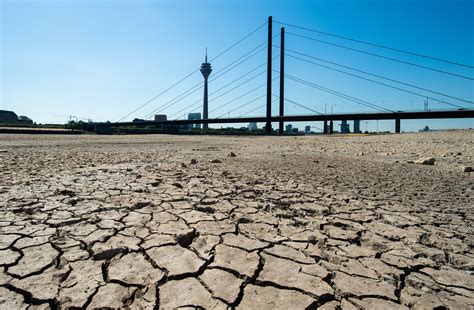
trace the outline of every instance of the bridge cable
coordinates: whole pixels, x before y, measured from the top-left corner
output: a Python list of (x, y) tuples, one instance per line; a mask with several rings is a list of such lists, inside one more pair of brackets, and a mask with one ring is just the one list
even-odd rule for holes
[[(170, 107), (185, 98), (192, 94), (201, 89), (200, 87), (203, 83), (204, 82), (200, 82), (187, 91), (175, 98), (170, 101), (162, 107), (158, 109), (156, 109), (147, 115), (147, 117), (154, 114), (154, 113), (158, 113)], [(228, 86), (242, 78), (248, 75), (258, 69), (266, 65), (262, 64), (249, 71), (243, 75), (231, 82), (227, 84), (215, 91), (211, 93), (211, 95)], [(220, 77), (227, 72), (224, 72), (224, 73), (220, 75), (215, 77), (213, 80), (214, 80)], [(182, 96), (182, 95), (186, 93), (188, 93), (186, 95)], [(199, 101), (202, 100), (201, 98)], [(192, 90), (191, 92), (189, 91)]]
[(324, 114), (320, 112), (306, 106), (302, 104), (296, 102), (287, 98), (284, 98), (284, 100), (291, 103), (308, 110), (318, 114), (320, 115), (324, 115)]
[[(251, 110), (246, 112), (245, 113), (241, 115), (241, 117), (249, 114), (250, 113), (251, 113), (263, 107), (266, 107), (266, 102), (265, 104)], [(273, 103), (279, 100), (279, 96), (277, 96), (277, 98), (271, 101)], [(275, 94), (274, 96), (276, 96)]]
[[(250, 59), (254, 56), (266, 49), (266, 47), (262, 47), (255, 52), (251, 54), (251, 55), (234, 65), (234, 63), (240, 59), (240, 58), (227, 66), (216, 72), (217, 75), (216, 75), (210, 79), (209, 80), (209, 84), (223, 75), (229, 72), (241, 64)], [(248, 54), (244, 55), (245, 56)]]
[(263, 105), (262, 105), (256, 108), (246, 112), (245, 113), (241, 115), (241, 117), (249, 114), (261, 108), (266, 107), (266, 104), (265, 104)]
[(391, 85), (377, 81), (373, 80), (357, 75), (340, 70), (323, 65), (315, 63), (311, 61), (307, 60), (297, 57), (290, 55), (286, 55), (289, 57), (303, 61), (309, 63), (326, 68), (332, 70), (348, 75), (352, 76), (368, 81), (401, 91), (408, 93), (425, 98), (426, 98), (441, 102), (448, 105), (459, 108), (463, 108), (464, 110), (464, 107), (459, 105), (447, 102), (443, 100), (431, 97), (418, 93)]
[(266, 96), (266, 94), (264, 94), (247, 102), (241, 106), (238, 107), (223, 114), (215, 118), (217, 118), (218, 119), (235, 111), (256, 101)]
[(381, 111), (386, 111), (394, 113), (396, 112), (394, 111), (386, 108), (354, 97), (348, 95), (322, 86), (302, 79), (286, 74), (284, 76), (292, 80), (313, 88), (326, 92), (353, 102)]
[[(265, 47), (259, 48), (268, 43), (265, 41), (226, 66), (216, 72), (217, 76), (212, 77), (209, 81), (210, 83), (219, 78), (230, 71), (251, 58), (256, 55), (260, 52), (267, 48)], [(145, 119), (152, 116), (153, 114), (158, 113), (170, 107), (181, 100), (200, 89), (200, 87), (203, 82), (199, 82), (199, 83), (193, 86), (173, 99), (167, 102), (164, 106), (160, 108), (160, 107), (149, 113), (143, 117)], [(281, 34), (277, 33), (277, 34), (272, 37), (274, 38)], [(252, 54), (246, 58), (242, 60), (240, 60), (250, 54)], [(230, 67), (231, 69), (225, 70)], [(254, 51), (258, 49), (258, 51)], [(180, 96), (185, 95), (182, 97)]]
[[(266, 84), (266, 82), (244, 94), (238, 96), (238, 97), (231, 100), (219, 106), (210, 112), (209, 113), (216, 111), (229, 104), (238, 100), (252, 92), (256, 90), (265, 86)], [(202, 107), (198, 107), (190, 111), (190, 113), (195, 111), (201, 108)], [(278, 79), (279, 78), (275, 78), (271, 81), (274, 81)], [(236, 108), (238, 109), (242, 107), (243, 106), (240, 106)], [(235, 109), (230, 112), (237, 110)], [(246, 105), (245, 103), (244, 105)], [(266, 94), (265, 95), (266, 97)]]
[(301, 35), (289, 32), (285, 32), (287, 34), (295, 36), (314, 41), (334, 46), (350, 50), (369, 55), (389, 60), (409, 65), (432, 71), (465, 79), (470, 80), (474, 80), (474, 78), (454, 73), (434, 68), (425, 66), (402, 60), (397, 59), (390, 57), (377, 54), (353, 48), (346, 46), (333, 43)]
[[(231, 103), (232, 103), (254, 91), (261, 88), (267, 84), (266, 82), (249, 91), (243, 94), (238, 96), (238, 97), (231, 100), (223, 104), (222, 104), (209, 112), (209, 114), (214, 112)], [(276, 77), (272, 79), (272, 82), (276, 81), (279, 78), (277, 77)], [(278, 57), (279, 56), (275, 56), (274, 59)], [(197, 108), (193, 110), (193, 111), (197, 109)]]
[(251, 93), (265, 86), (266, 84), (266, 82), (262, 84), (243, 94), (215, 108), (209, 112), (209, 114), (213, 113), (218, 110), (219, 110), (225, 106), (226, 106), (234, 102)]
[[(288, 49), (284, 50), (293, 53), (310, 58), (337, 66), (349, 69), (354, 71), (363, 73), (372, 76), (383, 79), (400, 84), (408, 86), (414, 88), (429, 92), (461, 101), (468, 103), (474, 104), (474, 102), (469, 100), (464, 99), (453, 96), (428, 89), (418, 86), (390, 78), (375, 74), (365, 71), (337, 63), (313, 56)], [(333, 70), (343, 73), (350, 74), (346, 72), (337, 70), (337, 69), (329, 67), (302, 59), (292, 55), (286, 55), (298, 59), (320, 66)], [(358, 77), (360, 76), (354, 75), (352, 75)], [(274, 46), (277, 47), (279, 46)], [(372, 81), (374, 80), (369, 80)], [(436, 100), (438, 99), (433, 99)]]
[[(266, 82), (249, 91), (243, 94), (238, 96), (238, 97), (231, 100), (223, 104), (222, 104), (209, 112), (210, 113), (212, 113), (218, 110), (227, 105), (236, 101), (249, 94), (250, 93), (254, 92), (254, 91), (263, 87), (266, 85)], [(277, 77), (276, 77), (272, 79), (272, 82), (277, 80), (279, 78)]]
[[(164, 110), (170, 107), (193, 93), (194, 93), (200, 89), (203, 82), (201, 81), (190, 88), (173, 99), (167, 102), (164, 106), (160, 107), (149, 113), (144, 117), (145, 119), (156, 113), (159, 113)], [(234, 68), (248, 60), (262, 51), (265, 47), (255, 52), (246, 58), (241, 60), (243, 58), (257, 49), (260, 45), (248, 52), (217, 72), (218, 73), (222, 72), (222, 73), (215, 76), (208, 81), (211, 82), (219, 78)], [(223, 71), (227, 68), (234, 64), (236, 65), (224, 72)]]
[[(230, 71), (251, 58), (267, 48), (264, 46), (263, 48), (262, 46), (268, 43), (265, 41), (243, 55), (237, 59), (216, 72), (217, 76), (210, 77), (209, 83), (210, 83), (219, 78)], [(153, 111), (149, 113), (144, 117), (145, 119), (170, 107), (176, 103), (180, 101), (192, 93), (200, 89), (202, 82), (198, 83), (180, 95), (173, 99), (167, 102), (162, 108), (158, 108)], [(182, 98), (178, 98), (182, 95), (185, 94), (190, 91), (192, 92)], [(281, 34), (278, 33), (272, 37), (275, 38)], [(242, 60), (240, 60), (247, 56), (249, 57)], [(230, 67), (230, 69), (226, 69)], [(175, 99), (179, 99), (175, 101)], [(251, 54), (250, 56), (247, 55)], [(259, 51), (254, 51), (257, 50)]]
[[(210, 114), (216, 111), (229, 104), (234, 102), (251, 93), (261, 88), (266, 85), (266, 82), (262, 84), (243, 94), (225, 103), (210, 111), (209, 114)], [(201, 106), (199, 106), (190, 111), (189, 113), (191, 113), (201, 108)]]
[[(209, 103), (219, 98), (233, 90), (241, 86), (260, 75), (266, 72), (266, 70), (265, 70), (248, 80), (223, 93), (218, 96), (211, 99), (207, 102)], [(170, 116), (171, 117), (172, 117), (183, 112), (192, 107), (202, 102), (202, 99), (198, 99), (198, 100), (189, 105), (175, 113)], [(250, 73), (256, 70), (251, 70), (245, 74), (234, 81), (225, 85), (212, 93), (209, 95), (213, 95), (234, 82), (244, 77)], [(197, 110), (201, 107), (200, 106), (188, 112), (189, 113), (190, 113)], [(277, 55), (273, 57), (272, 61), (273, 61), (279, 57), (279, 55)], [(256, 67), (259, 68), (266, 65), (266, 63)], [(210, 114), (218, 109), (214, 109), (209, 112)], [(238, 98), (236, 99), (238, 99), (249, 93), (245, 93), (247, 94), (242, 95)], [(274, 78), (272, 82), (276, 80), (278, 78)], [(260, 85), (256, 89), (264, 86)], [(254, 88), (252, 91), (255, 90)]]
[(287, 76), (289, 79), (300, 83), (305, 85), (322, 91), (336, 96), (356, 103), (376, 110), (382, 112), (390, 112), (395, 113), (395, 111), (391, 110), (385, 108), (371, 103), (351, 96), (335, 91), (328, 89), (324, 87), (319, 87), (319, 85), (313, 85), (313, 83), (307, 83), (303, 81), (290, 76)]
[(126, 118), (142, 108), (159, 97), (173, 88), (191, 76), (195, 73), (199, 71), (199, 69), (196, 69), (177, 82), (172, 85), (157, 95), (153, 97), (140, 106), (117, 121), (116, 122), (116, 123), (120, 122)]
[[(159, 97), (173, 88), (191, 76), (195, 73), (199, 71), (199, 69), (197, 69), (188, 74), (180, 80), (169, 87), (157, 95), (148, 100), (143, 104), (117, 121), (116, 123), (121, 121), (131, 115)], [(249, 37), (255, 33), (267, 24), (267, 22), (266, 22), (256, 28), (232, 45), (211, 59), (210, 61), (212, 61), (216, 59), (224, 54)]]
[(325, 35), (334, 37), (355, 42), (372, 46), (385, 49), (394, 51), (411, 55), (424, 58), (446, 63), (465, 67), (470, 68), (474, 68), (474, 66), (448, 60), (422, 54), (400, 49), (382, 45), (368, 42), (339, 35), (329, 33), (308, 28), (290, 24), (274, 20), (272, 21), (283, 25), (300, 29)]
[[(207, 102), (209, 103), (215, 100), (232, 91), (245, 84), (259, 76), (266, 72), (267, 71), (262, 71), (252, 77), (232, 88), (214, 98), (211, 99)], [(172, 117), (184, 111), (197, 104), (202, 102), (201, 98), (190, 105), (171, 115), (170, 117)], [(229, 85), (230, 84), (236, 81), (236, 80), (220, 88), (214, 92), (214, 93), (218, 92)], [(239, 79), (240, 79), (245, 76), (245, 75), (238, 78)]]
[(210, 62), (218, 58), (233, 48), (246, 39), (255, 33), (267, 24), (269, 22), (266, 22), (264, 23), (243, 37), (235, 43), (217, 55), (208, 61)]
[[(252, 56), (256, 55), (257, 54), (261, 51), (266, 49), (266, 47), (267, 41), (264, 42), (260, 44), (256, 47), (242, 56), (241, 57), (230, 64), (226, 66), (217, 72), (217, 73), (222, 71), (226, 69), (242, 58), (243, 58), (257, 49), (261, 47), (262, 47), (260, 50), (251, 55)], [(244, 61), (238, 63), (237, 65), (231, 68), (232, 69), (236, 67), (236, 66), (249, 59), (250, 57), (250, 55), (248, 59), (247, 57)], [(209, 82), (213, 81), (213, 80), (218, 78), (220, 75), (219, 76), (215, 76), (215, 77), (210, 79)], [(273, 39), (279, 36), (280, 34), (281, 33), (277, 33), (277, 34), (273, 36)], [(225, 72), (226, 73), (231, 70), (229, 68), (229, 70)], [(220, 74), (222, 75), (225, 73)]]

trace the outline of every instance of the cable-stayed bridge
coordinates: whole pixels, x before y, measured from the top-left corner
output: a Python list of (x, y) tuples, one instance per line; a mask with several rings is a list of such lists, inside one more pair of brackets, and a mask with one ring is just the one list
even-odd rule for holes
[[(401, 132), (401, 119), (412, 119), (474, 118), (473, 99), (415, 84), (406, 80), (379, 74), (342, 62), (338, 62), (300, 50), (297, 46), (285, 46), (286, 36), (302, 41), (304, 45), (317, 44), (401, 66), (408, 74), (415, 69), (444, 78), (468, 83), (474, 90), (474, 66), (467, 64), (364, 41), (274, 20), (270, 16), (267, 22), (254, 29), (211, 59), (210, 63), (233, 50), (237, 49), (242, 43), (266, 27), (267, 39), (239, 56), (210, 76), (209, 83), (229, 77), (236, 68), (242, 67), (257, 55), (266, 52), (266, 62), (259, 64), (216, 89), (207, 95), (207, 74), (205, 84), (205, 96), (189, 103), (189, 98), (203, 90), (203, 81), (194, 84), (183, 92), (175, 93), (171, 99), (162, 100), (165, 96), (170, 94), (191, 77), (199, 73), (200, 69), (195, 69), (178, 81), (134, 109), (114, 123), (100, 123), (99, 126), (177, 126), (189, 124), (221, 124), (258, 122), (265, 123), (266, 133), (272, 133), (272, 123), (278, 122), (278, 132), (283, 135), (285, 122), (314, 121), (324, 121), (323, 131), (331, 134), (333, 130), (333, 121), (342, 120), (394, 120), (395, 132)], [(286, 58), (311, 68), (320, 68), (373, 85), (426, 100), (424, 110), (409, 109), (377, 103), (343, 91), (300, 76), (286, 73), (285, 62)], [(329, 113), (315, 109), (314, 102), (301, 102), (288, 97), (285, 93), (286, 81), (353, 103), (370, 111), (360, 111)], [(311, 114), (286, 115), (285, 104), (290, 104), (309, 112)], [(156, 107), (137, 121), (129, 120), (148, 106)], [(186, 114), (203, 110), (203, 118), (194, 120), (186, 119)], [(167, 120), (153, 121), (154, 115), (169, 112)], [(275, 34), (273, 30), (274, 23), (280, 25), (280, 31)], [(437, 105), (437, 109), (428, 109), (428, 102)], [(427, 65), (419, 60), (426, 60), (439, 66)], [(255, 82), (266, 76), (266, 80), (254, 86)], [(278, 102), (278, 109), (272, 111), (272, 104)], [(210, 64), (206, 61), (203, 65), (210, 71)], [(235, 93), (239, 93), (231, 99), (224, 98)], [(256, 117), (249, 115), (262, 110)], [(337, 40), (337, 42), (325, 40), (326, 37)], [(239, 117), (229, 116), (239, 111)], [(375, 52), (373, 49), (391, 53)], [(403, 56), (398, 58), (392, 54)], [(278, 88), (273, 86), (278, 82)], [(356, 47), (348, 44), (355, 43)]]

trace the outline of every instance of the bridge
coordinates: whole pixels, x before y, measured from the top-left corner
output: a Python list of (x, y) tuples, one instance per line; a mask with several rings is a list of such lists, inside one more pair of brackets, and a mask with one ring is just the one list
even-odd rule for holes
[[(224, 55), (264, 27), (267, 26), (267, 40), (236, 59), (215, 73), (210, 82), (220, 78), (266, 49), (267, 58), (266, 62), (254, 68), (210, 94), (217, 95), (208, 101), (208, 78), (212, 70), (206, 54), (206, 60), (199, 69), (194, 70), (160, 93), (136, 108), (115, 123), (95, 123), (99, 127), (141, 126), (176, 127), (192, 124), (203, 124), (203, 128), (207, 128), (207, 124), (265, 123), (266, 134), (272, 134), (272, 123), (278, 123), (278, 133), (283, 135), (285, 122), (301, 122), (320, 121), (324, 122), (324, 133), (333, 133), (333, 121), (352, 120), (394, 120), (395, 133), (401, 132), (401, 120), (420, 119), (439, 119), (474, 118), (473, 100), (445, 93), (350, 66), (311, 55), (285, 46), (285, 36), (288, 35), (309, 42), (313, 42), (377, 58), (386, 61), (469, 82), (474, 81), (473, 77), (451, 70), (442, 69), (350, 46), (323, 40), (311, 35), (317, 34), (361, 45), (441, 63), (445, 67), (455, 67), (464, 70), (473, 70), (474, 66), (391, 47), (342, 36), (274, 20), (269, 16), (268, 21), (250, 32), (213, 58), (210, 62)], [(285, 73), (285, 56), (307, 65), (322, 68), (387, 88), (425, 99), (425, 109), (421, 111), (395, 109), (361, 99), (340, 91), (329, 88), (306, 79)], [(204, 75), (204, 99), (196, 100), (168, 117), (173, 118), (184, 112), (193, 112), (203, 109), (203, 119), (192, 119), (147, 120), (157, 114), (168, 110), (203, 88), (202, 82), (198, 83), (160, 106), (140, 119), (133, 121), (124, 121), (129, 117), (172, 90), (199, 71)], [(291, 81), (303, 86), (318, 90), (370, 109), (375, 112), (330, 113), (320, 112), (312, 107), (285, 97), (285, 81)], [(208, 104), (239, 88), (263, 74), (266, 74), (266, 82), (208, 111)], [(219, 110), (262, 88), (267, 88), (264, 94), (237, 106), (233, 110), (216, 117), (209, 118), (208, 114)], [(293, 104), (311, 112), (311, 115), (285, 115), (285, 103)], [(230, 113), (249, 106), (253, 108), (238, 117), (229, 117)], [(261, 108), (265, 108), (265, 115), (251, 117), (247, 115)], [(439, 110), (428, 109), (428, 100), (444, 107)], [(272, 93), (272, 83), (279, 80), (279, 94)], [(279, 102), (278, 115), (272, 114), (272, 102)], [(279, 33), (273, 34), (273, 23), (281, 25)], [(279, 69), (273, 68), (273, 62), (279, 58)], [(255, 108), (251, 106), (260, 101), (266, 103)], [(274, 39), (279, 36), (279, 45), (274, 45)], [(279, 50), (279, 55), (273, 56), (273, 49)], [(285, 32), (285, 27), (291, 28), (291, 32)], [(251, 77), (241, 82), (244, 78)]]

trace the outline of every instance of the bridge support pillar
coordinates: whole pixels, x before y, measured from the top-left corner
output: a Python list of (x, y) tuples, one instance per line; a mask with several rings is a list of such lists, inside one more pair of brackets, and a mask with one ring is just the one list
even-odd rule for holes
[(323, 133), (326, 134), (328, 133), (328, 127), (327, 120), (324, 120), (323, 129)]
[(331, 119), (329, 126), (329, 134), (333, 134), (333, 122)]
[(361, 133), (360, 126), (360, 120), (354, 120), (353, 123), (353, 133)]
[(395, 119), (395, 133), (400, 133), (401, 131), (401, 123), (400, 119)]

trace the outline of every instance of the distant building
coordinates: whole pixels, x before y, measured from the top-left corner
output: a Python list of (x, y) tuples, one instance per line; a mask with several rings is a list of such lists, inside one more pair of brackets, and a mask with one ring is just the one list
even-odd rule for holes
[(158, 114), (154, 116), (154, 120), (157, 121), (166, 121), (167, 119), (167, 115), (163, 114)]
[(311, 127), (312, 126), (308, 125), (306, 126), (305, 127), (305, 133), (308, 134), (311, 132)]
[(143, 119), (136, 118), (135, 119), (134, 118), (132, 122), (134, 123), (138, 123), (146, 121)]
[[(188, 120), (201, 120), (201, 113), (189, 113), (188, 116)], [(190, 124), (188, 128), (194, 128), (199, 129), (201, 128), (201, 124)]]
[(13, 111), (0, 110), (0, 123), (7, 124), (33, 124), (33, 121), (29, 118), (25, 116), (20, 116), (18, 117), (16, 113), (12, 112)]
[(14, 123), (18, 122), (18, 116), (13, 112), (12, 111), (0, 110), (0, 123)]
[(425, 132), (430, 131), (430, 129), (428, 125), (427, 125), (422, 129), (418, 131), (421, 132)]
[(33, 124), (33, 121), (29, 118), (25, 116), (19, 116), (18, 119), (21, 123), (29, 124)]
[(291, 133), (292, 131), (293, 126), (290, 124), (286, 125), (285, 128), (287, 133)]
[(340, 132), (344, 134), (346, 133), (350, 133), (350, 128), (348, 122), (347, 124), (347, 120), (342, 120), (341, 125), (341, 130)]
[(251, 122), (250, 124), (249, 122), (248, 129), (251, 130), (256, 130), (258, 129), (257, 124), (256, 122)]
[(361, 133), (360, 126), (360, 120), (354, 120), (353, 128), (353, 132), (356, 133)]

